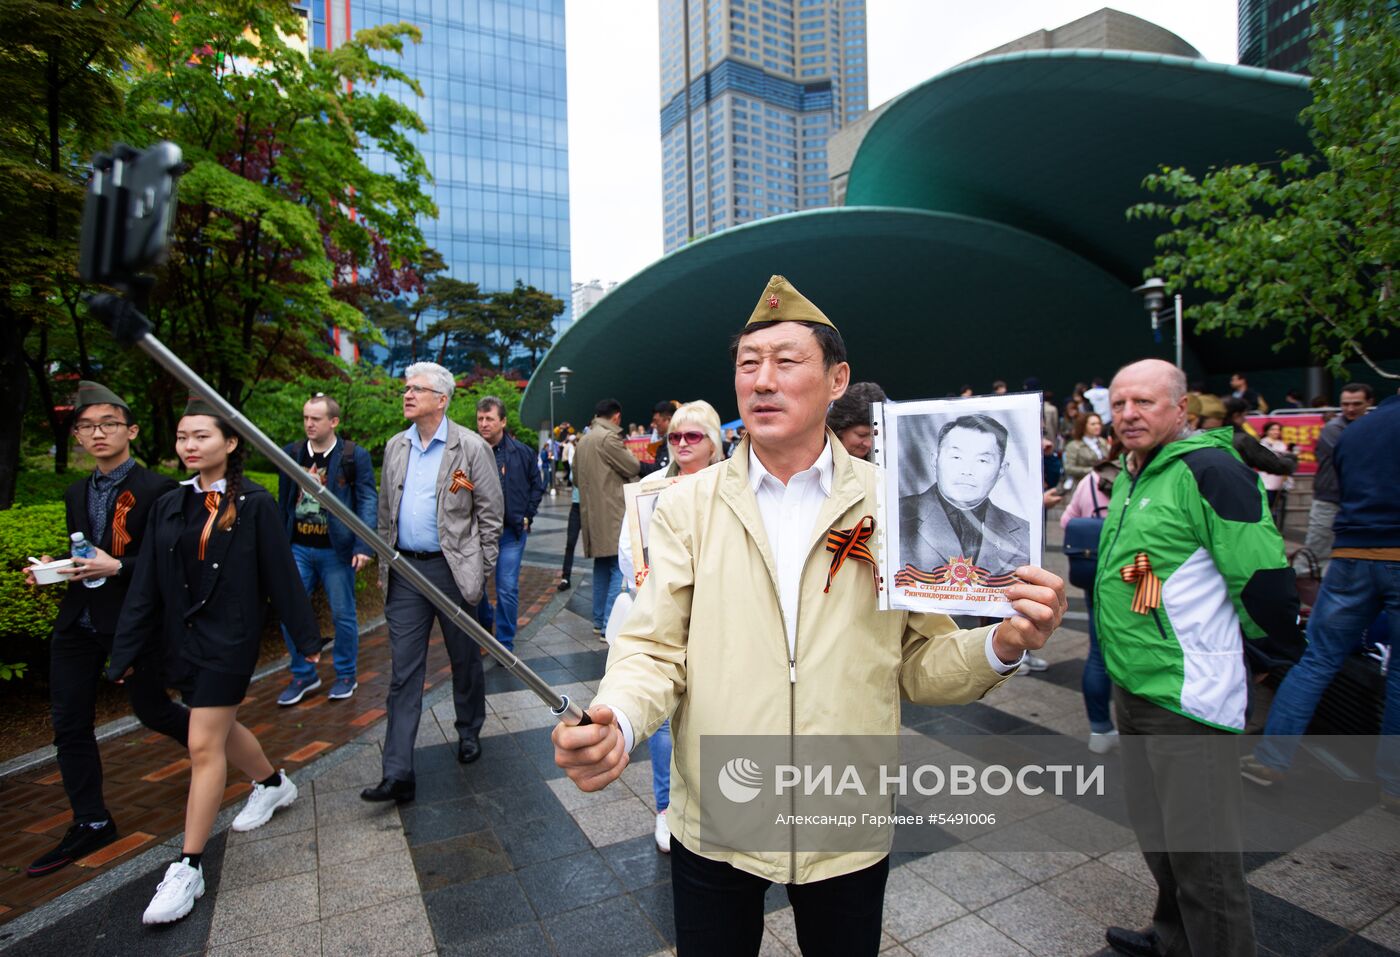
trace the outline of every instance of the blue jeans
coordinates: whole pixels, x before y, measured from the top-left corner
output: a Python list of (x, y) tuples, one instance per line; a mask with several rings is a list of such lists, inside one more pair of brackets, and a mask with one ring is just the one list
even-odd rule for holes
[(1348, 656), (1357, 650), (1367, 628), (1383, 610), (1388, 616), (1392, 647), (1376, 772), (1386, 793), (1400, 796), (1400, 664), (1393, 652), (1395, 635), (1400, 634), (1400, 562), (1335, 558), (1330, 561), (1307, 627), (1308, 646), (1301, 660), (1289, 670), (1274, 699), (1261, 741), (1254, 751), (1259, 761), (1280, 771), (1289, 768), (1301, 736), (1305, 733), (1319, 701)]
[(653, 788), (657, 814), (668, 809), (669, 803), (670, 766), (672, 751), (672, 740), (668, 718), (648, 740), (648, 748), (652, 766)]
[(1091, 732), (1104, 733), (1114, 730), (1110, 706), (1112, 694), (1112, 684), (1105, 667), (1102, 652), (1098, 642), (1093, 610), (1091, 590), (1085, 589), (1084, 596), (1089, 615), (1089, 647), (1082, 675), (1081, 688)]
[(484, 595), (478, 608), (479, 622), (490, 632), (494, 622), (496, 639), (507, 648), (513, 650), (518, 621), (519, 591), (519, 577), (527, 535), (523, 530), (507, 528), (502, 531), (499, 543), (499, 554), (495, 570), (495, 585), (497, 602), (494, 608)]
[(600, 630), (605, 630), (612, 607), (622, 588), (622, 575), (617, 556), (595, 557), (592, 584), (592, 610), (594, 627)]
[[(357, 673), (358, 631), (355, 597), (355, 572), (348, 563), (339, 558), (334, 549), (292, 544), (291, 550), (308, 596), (319, 582), (324, 586), (335, 626), (333, 653), (335, 673), (338, 678), (354, 679)], [(302, 680), (315, 680), (317, 667), (298, 652), (284, 625), (283, 635), (291, 656), (290, 671), (295, 678)]]

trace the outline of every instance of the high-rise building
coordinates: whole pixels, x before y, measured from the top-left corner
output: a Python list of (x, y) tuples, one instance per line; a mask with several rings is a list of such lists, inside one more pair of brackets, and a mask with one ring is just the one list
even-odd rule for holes
[[(391, 61), (422, 84), (422, 98), (401, 87), (386, 90), (412, 107), (424, 119), (428, 132), (414, 137), (434, 180), (430, 188), (440, 217), (421, 223), (427, 243), (443, 255), (452, 278), (477, 283), (484, 292), (510, 290), (518, 279), (564, 300), (566, 310), (556, 324), (561, 331), (570, 321), (571, 293), (564, 0), (334, 0), (310, 0), (312, 45), (331, 50), (359, 29), (405, 21), (421, 28), (422, 43), (406, 44), (402, 58), (390, 55)], [(371, 145), (370, 162), (378, 161)]]
[(1238, 55), (1240, 64), (1298, 73), (1307, 73), (1312, 30), (1312, 12), (1318, 0), (1238, 0)]
[(832, 204), (827, 166), (827, 139), (846, 123), (864, 113), (867, 105), (865, 0), (660, 0), (664, 247), (669, 252), (697, 237), (770, 215)]
[(600, 280), (595, 278), (586, 283), (578, 282), (573, 283), (572, 292), (572, 315), (574, 319), (580, 318), (618, 285), (616, 281), (610, 281), (605, 284)]

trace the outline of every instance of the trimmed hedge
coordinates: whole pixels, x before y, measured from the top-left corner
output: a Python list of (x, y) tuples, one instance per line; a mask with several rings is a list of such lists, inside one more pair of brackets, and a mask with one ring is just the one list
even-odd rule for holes
[(40, 470), (22, 469), (17, 476), (14, 507), (22, 507), (61, 502), (65, 491), (69, 485), (88, 476), (90, 472), (86, 470), (71, 469), (62, 473)]
[(49, 638), (64, 589), (58, 585), (31, 587), (26, 584), (21, 570), (28, 564), (27, 555), (63, 554), (67, 550), (65, 509), (61, 502), (0, 511), (0, 677), (9, 678), (23, 672), (22, 663), (15, 659), (29, 656), (18, 646), (32, 649), (34, 640), (44, 641)]

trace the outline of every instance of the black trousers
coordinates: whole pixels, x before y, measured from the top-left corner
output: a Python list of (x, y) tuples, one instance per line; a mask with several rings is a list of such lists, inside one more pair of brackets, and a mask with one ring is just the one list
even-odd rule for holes
[[(54, 631), (51, 641), (51, 664), (50, 687), (54, 741), (61, 776), (76, 822), (97, 822), (109, 818), (103, 797), (103, 775), (95, 733), (96, 701), (99, 683), (112, 648), (113, 636), (76, 625)], [(158, 653), (139, 660), (132, 675), (124, 683), (133, 712), (143, 725), (168, 736), (184, 746), (188, 745), (189, 711), (169, 698), (164, 685), (164, 670)]]
[(581, 532), (581, 511), (579, 503), (572, 503), (568, 519), (566, 546), (561, 577), (566, 580), (571, 578), (575, 551)]
[[(763, 934), (764, 896), (771, 882), (722, 862), (711, 861), (687, 850), (672, 837), (671, 870), (678, 957), (735, 957), (758, 954)], [(785, 885), (792, 906), (800, 949), (804, 957), (874, 957), (879, 951), (884, 892), (889, 870), (889, 857), (863, 870), (813, 883)]]

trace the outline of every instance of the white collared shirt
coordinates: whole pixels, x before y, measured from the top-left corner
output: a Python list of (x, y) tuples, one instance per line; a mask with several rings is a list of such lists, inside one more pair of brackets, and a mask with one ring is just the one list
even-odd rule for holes
[(209, 489), (205, 489), (200, 485), (198, 473), (189, 479), (178, 483), (184, 485), (193, 486), (196, 491), (202, 494), (206, 494), (211, 491), (222, 494), (226, 492), (227, 484), (226, 478), (222, 478), (214, 481)]
[(821, 506), (831, 493), (833, 470), (833, 455), (828, 441), (812, 466), (793, 475), (785, 485), (765, 468), (751, 446), (749, 452), (749, 478), (778, 574), (779, 596), (786, 634), (790, 665), (794, 661), (801, 577)]

